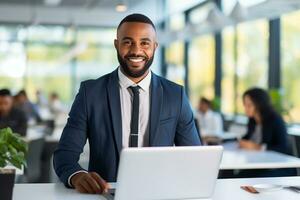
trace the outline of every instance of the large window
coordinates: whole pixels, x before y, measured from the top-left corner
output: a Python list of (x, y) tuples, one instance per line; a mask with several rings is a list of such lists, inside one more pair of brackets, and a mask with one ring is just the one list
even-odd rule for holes
[(222, 112), (230, 114), (233, 114), (235, 111), (235, 107), (234, 105), (236, 104), (235, 99), (236, 101), (235, 94), (235, 84), (234, 84), (236, 76), (235, 77), (236, 65), (236, 58), (235, 60), (236, 51), (234, 47), (235, 45), (235, 41), (234, 28), (230, 27), (223, 30), (222, 37), (223, 46), (222, 59), (223, 66), (222, 71), (222, 80), (221, 84), (222, 88), (221, 107)]
[(0, 88), (10, 88), (14, 94), (24, 87), (32, 100), (35, 100), (36, 91), (40, 90), (48, 96), (52, 92), (58, 93), (61, 99), (67, 104), (72, 102), (77, 91), (81, 81), (92, 78), (97, 78), (112, 71), (118, 66), (116, 56), (115, 50), (113, 46), (113, 40), (116, 34), (115, 29), (107, 28), (81, 28), (57, 26), (32, 26), (28, 27), (8, 25), (6, 26), (0, 26)]
[(177, 84), (184, 85), (185, 70), (184, 65), (184, 43), (181, 41), (177, 41), (172, 43), (166, 48), (166, 55), (167, 69), (167, 73), (166, 78), (177, 83)]
[[(182, 41), (176, 40), (178, 41), (171, 42), (166, 48), (166, 55), (167, 71), (166, 78), (177, 83), (181, 85), (184, 85), (185, 70), (184, 65), (184, 42)], [(178, 14), (170, 17), (169, 24), (169, 30), (175, 32), (173, 31), (178, 31), (182, 29), (184, 27), (185, 23), (184, 15), (182, 14)], [(175, 40), (178, 38), (174, 38)]]
[(113, 42), (116, 37), (116, 33), (114, 29), (97, 29), (84, 29), (78, 31), (77, 42), (77, 46), (72, 48), (77, 49), (75, 48), (81, 49), (75, 57), (77, 62), (76, 61), (76, 66), (77, 72), (76, 70), (77, 88), (80, 82), (87, 79), (92, 78), (97, 78), (102, 75), (106, 74), (112, 71), (117, 68), (118, 64), (116, 51), (113, 45)]
[(284, 107), (289, 110), (289, 117), (286, 119), (291, 122), (300, 122), (300, 97), (299, 93), (300, 79), (299, 80), (300, 74), (300, 28), (299, 24), (300, 18), (300, 11), (295, 12), (282, 16), (282, 41), (281, 45), (282, 47), (281, 51), (282, 59), (282, 82), (284, 98)]
[(73, 97), (71, 91), (72, 86), (71, 79), (71, 67), (69, 61), (63, 60), (70, 48), (66, 45), (60, 44), (53, 44), (49, 45), (41, 43), (31, 43), (27, 45), (27, 70), (25, 76), (24, 75), (25, 80), (24, 87), (27, 91), (27, 92), (31, 97), (35, 97), (35, 94), (37, 90), (43, 91), (46, 95), (52, 92), (57, 92), (60, 97), (62, 101), (66, 102), (70, 101)]
[(267, 89), (268, 71), (268, 24), (267, 20), (257, 20), (259, 21), (248, 22), (238, 25), (237, 30), (237, 94), (237, 112), (241, 113), (244, 111), (241, 99), (244, 92), (251, 87), (261, 87)]
[[(9, 88), (13, 91), (11, 92), (16, 92), (22, 88), (24, 83), (24, 76), (26, 72), (26, 56), (24, 44), (20, 42), (16, 42), (0, 41), (0, 88)], [(0, 33), (1, 33), (1, 29), (0, 28)]]
[(194, 39), (191, 42), (189, 53), (189, 75), (190, 95), (190, 99), (193, 106), (196, 107), (197, 103), (198, 103), (199, 97), (203, 96), (207, 98), (212, 99), (214, 96), (215, 60), (215, 48), (214, 37), (211, 35), (204, 35), (206, 36), (201, 36)]
[(226, 28), (223, 33), (223, 41), (224, 45), (223, 52), (223, 62), (222, 99), (222, 110), (225, 112), (231, 112), (244, 113), (244, 110), (242, 102), (242, 94), (248, 89), (252, 87), (259, 87), (267, 89), (268, 71), (268, 25), (267, 20), (259, 20), (242, 23), (233, 28)]

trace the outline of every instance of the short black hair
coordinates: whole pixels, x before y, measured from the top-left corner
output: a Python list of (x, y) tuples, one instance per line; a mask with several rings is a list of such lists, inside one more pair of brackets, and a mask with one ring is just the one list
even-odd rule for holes
[(129, 15), (122, 19), (122, 20), (119, 24), (117, 29), (119, 29), (122, 24), (126, 22), (138, 22), (150, 24), (154, 29), (155, 31), (156, 29), (154, 24), (151, 20), (151, 19), (146, 16), (142, 14), (136, 13)]
[(0, 89), (0, 96), (4, 97), (5, 96), (11, 96), (11, 94), (10, 90), (5, 88), (6, 89)]
[(211, 101), (208, 99), (204, 97), (201, 97), (200, 99), (200, 103), (204, 103), (208, 105), (210, 108), (211, 106)]
[(17, 95), (17, 96), (21, 96), (19, 95), (27, 97), (27, 94), (25, 90), (23, 89), (19, 91)]

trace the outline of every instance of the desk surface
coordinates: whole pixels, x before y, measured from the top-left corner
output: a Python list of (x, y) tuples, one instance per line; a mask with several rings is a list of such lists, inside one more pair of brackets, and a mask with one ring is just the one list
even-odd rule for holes
[[(282, 178), (263, 178), (241, 179), (221, 179), (217, 180), (215, 191), (212, 200), (253, 200), (281, 200), (285, 199), (292, 200), (300, 200), (300, 193), (296, 193), (291, 191), (282, 189), (270, 192), (262, 192), (258, 194), (252, 194), (240, 189), (241, 185), (269, 184), (287, 185), (300, 185), (300, 177), (286, 177)], [(104, 196), (97, 195), (81, 194), (72, 189), (68, 189), (64, 187), (61, 183), (57, 184), (15, 184), (13, 198), (13, 200), (37, 200), (41, 199), (46, 200), (77, 200), (81, 199), (90, 200), (104, 200), (109, 199)]]
[(272, 151), (255, 151), (243, 150), (238, 148), (237, 143), (224, 143), (224, 150), (221, 164), (220, 169), (227, 169), (231, 170), (238, 169), (263, 169), (286, 168), (300, 168), (300, 160), (299, 158), (287, 155)]
[(45, 135), (44, 131), (44, 127), (40, 126), (36, 126), (38, 127), (32, 127), (27, 130), (27, 134), (25, 138), (24, 137), (25, 141), (30, 142), (32, 140), (38, 139), (42, 137), (45, 137), (45, 140), (48, 142), (58, 142), (60, 139), (61, 135), (63, 131), (63, 127), (59, 127), (54, 129), (53, 133), (50, 135)]

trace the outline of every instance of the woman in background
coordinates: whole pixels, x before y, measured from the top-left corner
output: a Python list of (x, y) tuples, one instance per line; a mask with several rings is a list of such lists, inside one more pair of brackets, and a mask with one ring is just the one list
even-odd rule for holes
[(247, 133), (239, 143), (240, 148), (252, 150), (263, 150), (267, 149), (283, 153), (289, 153), (289, 150), (287, 138), (287, 132), (285, 124), (281, 116), (277, 113), (275, 111), (271, 104), (270, 98), (266, 91), (262, 89), (258, 88), (253, 88), (246, 91), (243, 95), (243, 101), (245, 109), (245, 113), (249, 118)]
[[(257, 88), (253, 88), (246, 91), (243, 95), (243, 101), (246, 115), (249, 117), (248, 128), (247, 133), (239, 143), (240, 148), (251, 150), (271, 150), (287, 154), (290, 153), (287, 136), (287, 132), (285, 124), (281, 116), (277, 113), (275, 111), (271, 104), (270, 98), (266, 91), (262, 89)], [(265, 169), (245, 170), (241, 170), (237, 176), (241, 178), (256, 177), (269, 177), (288, 176), (292, 176), (296, 175), (296, 171), (294, 168), (286, 169)]]

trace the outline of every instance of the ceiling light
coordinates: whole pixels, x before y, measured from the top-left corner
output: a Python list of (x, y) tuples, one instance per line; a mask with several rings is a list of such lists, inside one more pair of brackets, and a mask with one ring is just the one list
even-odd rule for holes
[(45, 5), (52, 6), (56, 6), (60, 4), (62, 0), (44, 0)]
[(117, 3), (116, 10), (118, 12), (125, 12), (127, 10), (127, 6), (125, 4), (121, 3), (119, 3), (118, 5)]

